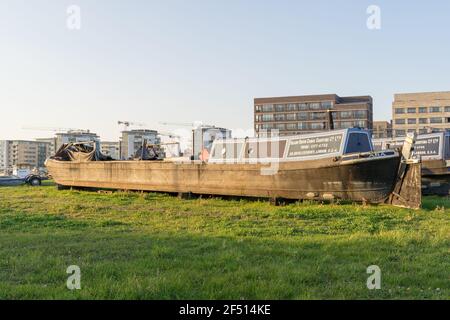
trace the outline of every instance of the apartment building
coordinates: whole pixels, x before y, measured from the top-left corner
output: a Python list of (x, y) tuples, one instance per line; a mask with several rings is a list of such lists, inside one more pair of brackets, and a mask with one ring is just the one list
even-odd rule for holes
[(117, 160), (120, 159), (120, 143), (118, 142), (101, 141), (100, 144), (100, 149), (102, 154), (112, 157), (112, 158)]
[(0, 174), (6, 174), (7, 169), (9, 164), (8, 149), (8, 141), (6, 140), (0, 140)]
[(254, 98), (254, 125), (255, 133), (259, 136), (262, 131), (275, 129), (279, 130), (280, 135), (289, 135), (323, 131), (330, 130), (329, 125), (329, 111), (333, 120), (333, 125), (334, 129), (340, 129), (358, 127), (372, 129), (373, 125), (373, 101), (371, 96), (363, 96), (341, 97), (335, 94), (329, 94), (325, 95), (310, 95), (266, 98)]
[(392, 106), (393, 120), (393, 130), (394, 136), (399, 137), (405, 136), (409, 132), (416, 132), (420, 135), (434, 131), (441, 131), (450, 129), (450, 91), (445, 92), (410, 93), (395, 94)]
[(98, 142), (100, 141), (100, 137), (95, 133), (93, 133), (88, 130), (70, 130), (66, 132), (55, 133), (55, 150), (58, 150), (61, 146), (62, 145), (67, 143), (86, 142), (91, 142), (93, 141)]
[(9, 173), (16, 167), (43, 168), (45, 161), (50, 155), (50, 144), (45, 142), (20, 140), (2, 140), (0, 143), (0, 170), (3, 173)]
[(46, 145), (47, 147), (47, 152), (49, 156), (53, 156), (56, 152), (56, 138), (37, 138), (35, 139), (37, 142), (41, 142), (41, 143)]
[(122, 135), (119, 148), (120, 159), (125, 160), (135, 155), (136, 151), (140, 148), (145, 140), (147, 141), (147, 144), (160, 144), (160, 138), (157, 131), (153, 130), (142, 129), (142, 130), (137, 129), (133, 130), (122, 131)]
[(373, 133), (373, 138), (377, 139), (380, 138), (391, 138), (392, 136), (392, 123), (387, 121), (374, 121), (373, 124), (373, 130), (372, 135)]

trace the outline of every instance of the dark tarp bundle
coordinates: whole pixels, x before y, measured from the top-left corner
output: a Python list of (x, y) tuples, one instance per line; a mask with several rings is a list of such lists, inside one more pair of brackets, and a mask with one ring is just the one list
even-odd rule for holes
[(160, 160), (161, 158), (161, 150), (152, 146), (148, 146), (145, 144), (139, 148), (136, 152), (134, 156), (135, 161), (136, 160)]
[(81, 162), (92, 161), (110, 161), (114, 159), (109, 156), (103, 155), (96, 147), (96, 143), (70, 143), (66, 144), (63, 144), (56, 153), (51, 159), (62, 161), (77, 161)]

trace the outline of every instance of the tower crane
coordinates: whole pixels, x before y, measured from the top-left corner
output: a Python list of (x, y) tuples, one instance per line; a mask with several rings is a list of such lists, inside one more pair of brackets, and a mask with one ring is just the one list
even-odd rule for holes
[(172, 122), (159, 122), (159, 124), (166, 126), (182, 126), (194, 128), (197, 128), (204, 125), (201, 121), (197, 121), (192, 123)]
[(123, 131), (127, 131), (130, 125), (131, 126), (138, 126), (142, 127), (147, 125), (144, 123), (128, 121), (123, 121), (119, 120), (118, 123), (118, 125), (123, 125)]
[(160, 131), (158, 129), (158, 135), (163, 136), (170, 137), (168, 138), (174, 139), (172, 138), (179, 139), (181, 138), (181, 136), (174, 134), (170, 132)]
[(73, 128), (68, 128), (48, 127), (41, 127), (29, 126), (25, 126), (21, 128), (27, 130), (42, 131), (61, 132), (70, 132), (70, 131), (74, 132), (86, 133), (90, 133), (90, 130), (81, 129)]

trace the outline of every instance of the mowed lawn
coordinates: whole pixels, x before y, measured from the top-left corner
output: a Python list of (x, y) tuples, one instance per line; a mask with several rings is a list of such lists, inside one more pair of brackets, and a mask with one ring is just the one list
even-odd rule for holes
[[(425, 198), (423, 209), (419, 211), (383, 206), (373, 206), (308, 203), (297, 203), (279, 207), (263, 201), (207, 199), (182, 200), (165, 194), (116, 192), (111, 194), (76, 190), (58, 191), (50, 184), (40, 187), (0, 187), (0, 299), (351, 299), (450, 299), (450, 198)], [(81, 269), (81, 290), (68, 290), (66, 267), (77, 264)], [(381, 268), (381, 290), (368, 290), (366, 268), (374, 264)]]

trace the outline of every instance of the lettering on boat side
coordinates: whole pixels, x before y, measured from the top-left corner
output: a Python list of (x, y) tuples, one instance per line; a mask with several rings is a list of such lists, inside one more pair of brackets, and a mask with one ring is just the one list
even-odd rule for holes
[[(444, 137), (444, 133), (437, 133), (433, 134), (429, 134), (421, 136), (418, 136), (414, 144), (412, 155), (417, 157), (421, 157), (423, 161), (424, 160), (441, 159), (443, 156), (442, 152)], [(389, 139), (374, 139), (373, 141), (374, 149), (377, 151), (388, 149), (393, 150), (402, 148), (405, 140), (405, 138), (393, 138)]]
[(413, 155), (424, 156), (430, 156), (439, 155), (440, 145), (440, 137), (432, 137), (434, 138), (417, 139), (416, 143), (414, 144), (414, 148)]
[(271, 305), (257, 305), (235, 304), (225, 304), (219, 307), (209, 306), (199, 306), (186, 304), (185, 306), (180, 307), (179, 311), (179, 315), (197, 315), (204, 316), (209, 319), (213, 314), (222, 315), (271, 315)]
[(343, 138), (343, 133), (333, 135), (317, 137), (299, 138), (291, 140), (288, 152), (288, 157), (308, 156), (317, 155), (337, 153), (340, 152)]

